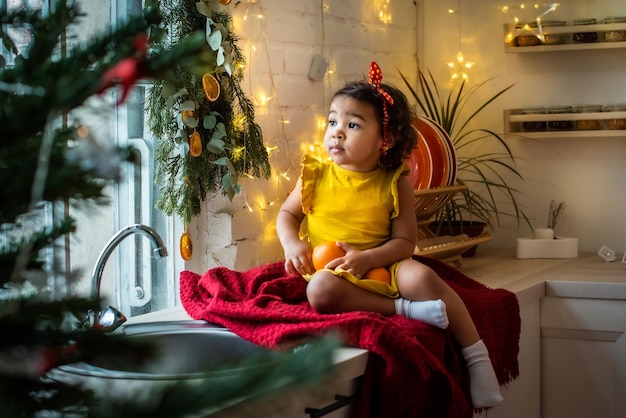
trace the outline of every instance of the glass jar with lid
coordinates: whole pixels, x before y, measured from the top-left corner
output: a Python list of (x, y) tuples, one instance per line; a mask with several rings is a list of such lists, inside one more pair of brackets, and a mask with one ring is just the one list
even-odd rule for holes
[[(613, 119), (606, 119), (606, 122), (608, 129), (615, 130), (622, 130), (626, 129), (626, 118), (617, 118)], [(617, 104), (611, 105), (604, 106), (604, 112), (626, 112), (626, 104)]]
[[(548, 129), (556, 131), (565, 131), (573, 129), (574, 124), (572, 120), (549, 120), (548, 123)], [(567, 114), (572, 113), (572, 106), (552, 106), (547, 109), (547, 113), (552, 115), (559, 114)]]
[[(608, 30), (604, 32), (604, 40), (607, 42), (617, 42), (626, 41), (626, 30)], [(603, 20), (603, 24), (622, 23), (626, 23), (626, 16), (621, 16), (619, 17), (610, 17)]]
[[(601, 120), (597, 119), (581, 119), (576, 121), (575, 125), (577, 130), (600, 130), (602, 127)], [(602, 112), (602, 105), (583, 105), (574, 107), (573, 110), (576, 113), (593, 113)]]
[[(598, 36), (597, 32), (586, 31), (582, 31), (582, 27), (580, 31), (576, 31), (573, 35), (573, 41), (579, 43), (589, 43), (598, 41)], [(580, 26), (595, 25), (597, 22), (595, 18), (589, 19), (577, 19), (573, 22), (575, 26)]]
[[(531, 121), (522, 121), (522, 130), (526, 132), (540, 132), (546, 130), (547, 124), (545, 120), (540, 120), (536, 121), (535, 120)], [(546, 107), (528, 107), (522, 109), (521, 113), (524, 115), (537, 115), (546, 114)]]
[(529, 22), (525, 23), (519, 23), (515, 25), (515, 29), (518, 34), (513, 41), (514, 46), (535, 46), (541, 44), (541, 40), (537, 35), (537, 31), (538, 31), (536, 22)]
[(567, 21), (553, 20), (542, 21), (542, 26), (545, 32), (544, 37), (543, 44), (548, 45), (555, 45), (567, 43), (569, 40), (569, 34), (565, 33), (550, 33), (550, 29), (562, 26), (566, 26)]

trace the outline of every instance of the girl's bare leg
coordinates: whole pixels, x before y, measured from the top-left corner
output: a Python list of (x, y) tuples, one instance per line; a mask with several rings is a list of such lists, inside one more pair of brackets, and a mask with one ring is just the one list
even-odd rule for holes
[(399, 267), (397, 277), (398, 288), (402, 298), (416, 301), (440, 299), (444, 301), (449, 321), (449, 328), (452, 334), (462, 347), (472, 345), (480, 339), (478, 332), (464, 303), (457, 293), (430, 268), (414, 260), (410, 259), (403, 262)]
[(307, 289), (307, 299), (318, 312), (325, 313), (338, 313), (362, 310), (380, 313), (384, 315), (390, 315), (395, 314), (395, 308), (393, 299), (366, 290), (354, 285), (348, 281), (342, 278), (327, 272), (322, 271), (317, 273), (310, 279)]
[(419, 320), (440, 328), (445, 328), (449, 325), (445, 305), (441, 300), (410, 301), (400, 298), (394, 299), (365, 290), (340, 277), (335, 276), (327, 272), (321, 271), (312, 277), (307, 288), (307, 297), (312, 306), (319, 312), (328, 313), (336, 313), (361, 310), (380, 313), (385, 315), (389, 315), (397, 313), (410, 318)]

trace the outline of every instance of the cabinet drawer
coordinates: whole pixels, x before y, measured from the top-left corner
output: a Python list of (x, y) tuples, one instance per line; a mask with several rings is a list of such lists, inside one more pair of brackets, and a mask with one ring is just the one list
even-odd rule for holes
[(613, 332), (624, 332), (625, 328), (625, 304), (623, 300), (589, 299), (545, 297), (542, 301), (541, 310), (541, 328), (547, 328), (600, 331)]

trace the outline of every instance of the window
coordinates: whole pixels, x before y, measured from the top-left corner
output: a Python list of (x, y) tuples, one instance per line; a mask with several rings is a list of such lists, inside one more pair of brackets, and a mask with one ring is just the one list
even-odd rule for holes
[[(151, 226), (163, 238), (170, 255), (163, 259), (154, 258), (152, 244), (142, 235), (129, 236), (115, 249), (106, 265), (102, 280), (101, 295), (129, 317), (175, 306), (178, 300), (177, 275), (185, 267), (178, 254), (178, 239), (183, 229), (180, 222), (164, 215), (153, 207), (158, 191), (153, 182), (154, 141), (144, 123), (144, 106), (148, 83), (135, 86), (125, 103), (118, 107), (106, 104), (117, 102), (116, 91), (107, 92), (106, 102), (96, 98), (69, 116), (83, 123), (94, 133), (94, 138), (103, 144), (132, 145), (136, 163), (123, 166), (124, 174), (122, 181), (107, 188), (110, 205), (75, 203), (48, 205), (39, 213), (24, 219), (25, 228), (39, 224), (44, 220), (59, 219), (69, 214), (77, 220), (77, 231), (69, 238), (46, 253), (45, 258), (50, 270), (60, 272), (45, 285), (57, 296), (73, 293), (88, 295), (91, 289), (91, 275), (98, 256), (110, 238), (123, 227), (137, 223)], [(86, 15), (77, 27), (70, 28), (67, 38), (68, 49), (75, 47), (95, 33), (107, 30), (134, 13), (141, 13), (143, 0), (79, 0)], [(0, 8), (32, 8), (48, 14), (48, 4), (58, 0), (5, 0), (0, 3)], [(31, 39), (29, 29), (6, 28), (16, 42), (18, 49), (26, 54)], [(12, 64), (12, 56), (4, 49), (0, 49), (7, 66)]]
[[(178, 301), (177, 273), (183, 269), (183, 263), (177, 253), (177, 238), (182, 231), (181, 223), (164, 215), (153, 207), (158, 191), (153, 182), (154, 153), (155, 142), (145, 125), (144, 106), (148, 84), (140, 84), (133, 89), (126, 102), (117, 108), (110, 108), (106, 111), (99, 110), (96, 118), (90, 117), (92, 124), (101, 132), (100, 137), (118, 145), (132, 145), (136, 164), (125, 165), (123, 181), (110, 187), (111, 206), (71, 208), (71, 213), (78, 221), (77, 232), (70, 249), (70, 264), (72, 272), (80, 272), (81, 279), (74, 289), (83, 293), (91, 287), (91, 272), (98, 255), (112, 235), (127, 225), (139, 223), (152, 227), (163, 239), (170, 255), (162, 260), (153, 257), (153, 248), (149, 240), (141, 235), (135, 235), (124, 240), (112, 254), (103, 275), (100, 294), (130, 317), (174, 306)], [(81, 5), (87, 14), (88, 28), (106, 28), (107, 23), (113, 26), (134, 13), (142, 13), (142, 0), (81, 0)], [(109, 99), (113, 104), (116, 100), (116, 91), (111, 91)], [(79, 37), (83, 38), (89, 34), (82, 30)]]

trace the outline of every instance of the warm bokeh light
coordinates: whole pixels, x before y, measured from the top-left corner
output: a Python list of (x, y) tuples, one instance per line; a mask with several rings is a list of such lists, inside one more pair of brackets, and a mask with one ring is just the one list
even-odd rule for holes
[(326, 130), (327, 120), (325, 117), (318, 117), (317, 120), (317, 126), (318, 130), (323, 132), (324, 131)]
[(451, 79), (454, 80), (459, 79), (468, 80), (469, 78), (468, 71), (476, 64), (472, 61), (466, 61), (461, 51), (459, 51), (455, 60), (448, 63), (448, 67), (452, 70)]
[(83, 126), (78, 127), (76, 131), (77, 135), (82, 138), (85, 138), (89, 136), (90, 132), (89, 128), (83, 125)]
[[(523, 32), (527, 32), (536, 35), (540, 40), (544, 41), (543, 29), (541, 24), (543, 17), (557, 9), (561, 3), (537, 3), (530, 5), (523, 3), (515, 5), (505, 5), (499, 8), (504, 13), (510, 16), (514, 20), (510, 26), (510, 30), (505, 36), (505, 43), (511, 43), (516, 36)], [(536, 23), (536, 26), (530, 26), (530, 23)], [(518, 27), (520, 23), (524, 24), (520, 27)]]
[(462, 20), (461, 11), (461, 0), (458, 0), (457, 7), (456, 9), (448, 8), (448, 14), (456, 14), (457, 24), (458, 47), (459, 52), (454, 60), (447, 63), (448, 66), (451, 71), (450, 79), (455, 80), (460, 79), (465, 80), (469, 79), (468, 71), (474, 66), (475, 62), (466, 60), (462, 51), (462, 35), (461, 24)]
[(389, 24), (392, 23), (392, 15), (389, 11), (388, 8), (390, 0), (378, 0), (375, 6), (378, 10), (378, 20), (385, 24)]

